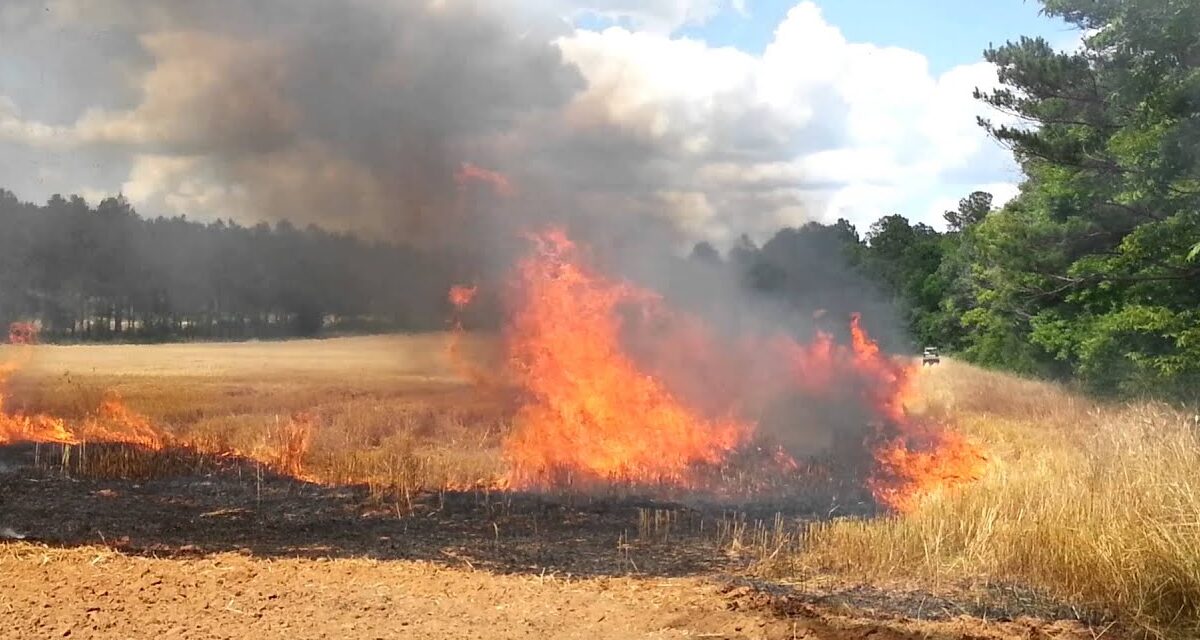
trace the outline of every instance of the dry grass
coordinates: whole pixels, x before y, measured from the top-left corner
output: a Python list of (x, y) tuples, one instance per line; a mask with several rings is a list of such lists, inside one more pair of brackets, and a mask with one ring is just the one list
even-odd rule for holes
[[(923, 372), (920, 411), (945, 417), (987, 448), (992, 463), (985, 479), (959, 492), (931, 499), (905, 518), (832, 521), (798, 530), (780, 520), (751, 521), (733, 516), (720, 522), (714, 532), (727, 550), (757, 562), (764, 572), (793, 575), (835, 571), (870, 580), (918, 579), (932, 586), (974, 580), (982, 584), (1024, 584), (1064, 600), (1121, 617), (1156, 635), (1200, 636), (1200, 427), (1193, 416), (1153, 403), (1103, 407), (1054, 385), (1025, 381), (946, 361)], [(95, 409), (108, 389), (119, 391), (131, 409), (150, 417), (173, 435), (206, 451), (236, 450), (323, 482), (368, 485), (377, 498), (400, 507), (418, 491), (485, 484), (500, 474), (500, 443), (508, 428), (509, 408), (463, 383), (446, 357), (445, 335), (232, 345), (38, 347), (31, 363), (12, 379), (9, 408), (80, 417)], [(126, 446), (44, 449), (44, 460), (78, 474), (143, 477), (205, 468), (214, 461), (202, 456), (150, 456)], [(639, 537), (669, 539), (682, 524), (671, 514), (647, 512), (639, 524)], [(483, 340), (471, 348), (488, 349)]]
[[(499, 473), (499, 443), (507, 430), (506, 407), (465, 385), (446, 356), (447, 335), (425, 335), (238, 344), (40, 346), (29, 352), (28, 361), (10, 381), (6, 409), (80, 418), (94, 412), (108, 391), (117, 391), (130, 409), (151, 419), (186, 447), (154, 453), (123, 445), (42, 446), (41, 463), (78, 476), (138, 479), (202, 471), (218, 464), (211, 452), (240, 452), (276, 471), (322, 482), (367, 485), (379, 500), (406, 502), (415, 492), (490, 483)], [(464, 347), (484, 354), (491, 346), (486, 339), (469, 339)]]
[(984, 480), (955, 494), (930, 499), (916, 513), (903, 518), (837, 521), (810, 527), (802, 535), (803, 553), (788, 560), (811, 570), (838, 570), (869, 579), (915, 577), (936, 585), (943, 580), (1022, 583), (1069, 602), (1124, 619), (1153, 635), (1196, 637), (1200, 632), (1200, 436), (1195, 417), (1165, 406), (1148, 403), (1101, 407), (1051, 385), (1021, 380), (949, 362), (926, 373), (923, 382), (928, 411), (952, 415), (965, 431), (987, 445), (994, 463)]

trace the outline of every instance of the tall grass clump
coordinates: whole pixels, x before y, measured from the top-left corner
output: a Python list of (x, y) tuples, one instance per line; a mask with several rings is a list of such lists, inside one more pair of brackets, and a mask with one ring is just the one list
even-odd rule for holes
[(1126, 621), (1154, 636), (1200, 637), (1200, 432), (1194, 415), (1152, 402), (1103, 407), (1081, 399), (1051, 385), (1023, 381), (954, 364), (926, 377), (927, 410), (944, 412), (988, 447), (993, 462), (985, 479), (952, 495), (935, 496), (910, 515), (872, 520), (835, 521), (808, 528), (803, 543), (802, 561), (807, 567), (838, 570), (866, 577), (916, 577), (929, 581), (972, 579), (1020, 583), (1070, 603)]

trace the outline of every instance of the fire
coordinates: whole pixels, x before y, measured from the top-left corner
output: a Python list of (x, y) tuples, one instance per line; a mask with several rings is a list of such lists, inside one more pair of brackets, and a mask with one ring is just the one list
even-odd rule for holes
[(469, 306), (477, 293), (479, 287), (475, 286), (456, 285), (451, 288), (449, 295), (449, 299), (451, 303), (456, 309), (460, 311)]
[(314, 417), (310, 412), (295, 412), (289, 421), (280, 426), (276, 436), (277, 441), (275, 451), (274, 460), (269, 460), (276, 470), (296, 478), (304, 478), (303, 459), (309, 449), (312, 437)]
[(579, 484), (613, 481), (652, 484), (689, 485), (697, 464), (719, 462), (748, 436), (752, 425), (729, 417), (708, 418), (684, 404), (657, 379), (648, 375), (622, 350), (617, 305), (648, 300), (651, 294), (627, 284), (606, 279), (577, 261), (577, 247), (559, 230), (536, 235), (537, 251), (519, 265), (519, 301), (509, 332), (509, 356), (515, 364), (513, 376), (528, 398), (515, 417), (516, 429), (504, 446), (510, 468), (508, 480), (513, 487), (546, 487), (568, 482)]
[[(116, 391), (107, 391), (96, 410), (79, 419), (72, 420), (43, 413), (31, 414), (6, 410), (4, 390), (0, 389), (0, 446), (25, 443), (76, 445), (91, 443), (120, 444), (134, 446), (151, 451), (160, 451), (171, 447), (220, 456), (241, 456), (256, 459), (283, 473), (303, 479), (302, 460), (308, 450), (311, 440), (313, 416), (301, 412), (293, 415), (290, 421), (280, 427), (269, 450), (251, 455), (229, 449), (179, 440), (154, 423), (150, 418), (130, 409)], [(33, 324), (10, 328), (10, 341), (19, 356), (14, 360), (0, 365), (0, 388), (8, 377), (30, 359), (32, 346), (37, 343), (37, 330)]]
[(897, 512), (906, 513), (913, 511), (926, 497), (939, 494), (949, 487), (979, 479), (986, 468), (986, 459), (981, 452), (957, 432), (935, 426), (918, 423), (904, 424), (901, 433), (889, 439), (882, 439), (874, 449), (876, 468), (867, 482), (877, 502)]
[(455, 175), (455, 180), (461, 190), (472, 182), (481, 182), (490, 186), (496, 194), (505, 197), (512, 197), (516, 195), (516, 190), (509, 179), (504, 175), (498, 172), (482, 168), (471, 163), (463, 162)]
[[(911, 416), (906, 410), (918, 366), (884, 354), (863, 328), (857, 314), (849, 319), (850, 345), (838, 344), (831, 335), (819, 331), (807, 344), (786, 336), (721, 338), (697, 318), (670, 310), (660, 296), (630, 283), (605, 276), (584, 259), (584, 252), (561, 230), (553, 229), (532, 236), (534, 251), (517, 265), (506, 338), (511, 382), (520, 389), (520, 405), (504, 449), (508, 470), (503, 486), (531, 489), (596, 486), (609, 483), (711, 490), (712, 469), (747, 459), (747, 451), (771, 452), (747, 464), (771, 468), (775, 474), (803, 474), (794, 452), (786, 450), (788, 431), (859, 429), (863, 464), (870, 467), (862, 481), (881, 505), (900, 512), (912, 510), (926, 495), (979, 476), (985, 458), (961, 435)], [(766, 414), (783, 399), (808, 410), (783, 411), (784, 426)], [(475, 290), (455, 288), (450, 299), (469, 301)], [(851, 424), (803, 424), (831, 416)], [(784, 446), (770, 444), (781, 437)]]
[[(154, 426), (149, 419), (128, 409), (116, 392), (108, 392), (95, 412), (78, 421), (70, 422), (63, 418), (42, 414), (11, 413), (5, 410), (5, 394), (0, 390), (0, 445), (20, 443), (50, 443), (74, 445), (89, 442), (103, 442), (135, 445), (154, 450), (161, 450), (168, 442), (167, 435)], [(28, 359), (30, 346), (37, 343), (37, 331), (34, 325), (22, 323), (9, 328), (10, 343), (19, 349), (19, 358), (0, 367), (0, 385)]]
[(122, 404), (119, 396), (111, 391), (103, 401), (96, 412), (79, 421), (69, 422), (65, 419), (44, 414), (9, 413), (4, 411), (4, 395), (0, 392), (0, 445), (23, 443), (81, 444), (87, 442), (103, 442), (136, 445), (149, 449), (158, 450), (164, 448), (168, 438), (145, 417), (131, 411)]

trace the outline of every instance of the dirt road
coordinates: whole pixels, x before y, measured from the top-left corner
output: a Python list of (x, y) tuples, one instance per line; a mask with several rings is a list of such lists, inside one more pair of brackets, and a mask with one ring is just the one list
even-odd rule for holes
[(266, 560), (229, 553), (189, 559), (161, 559), (124, 555), (99, 546), (64, 550), (23, 544), (0, 546), (0, 638), (173, 638), (267, 640), (423, 638), (484, 639), (553, 638), (596, 640), (602, 638), (808, 638), (815, 639), (1016, 638), (1085, 637), (1073, 626), (1015, 622), (989, 625), (972, 618), (939, 622), (868, 619), (809, 608), (785, 616), (757, 604), (744, 588), (729, 591), (710, 580), (695, 578), (601, 578), (569, 579), (558, 576), (506, 575), (417, 561), (328, 560), (298, 559)]

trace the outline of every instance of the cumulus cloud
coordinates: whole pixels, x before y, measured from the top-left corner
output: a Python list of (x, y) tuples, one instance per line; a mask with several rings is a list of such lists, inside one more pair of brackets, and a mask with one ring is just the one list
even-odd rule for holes
[[(32, 154), (78, 150), (128, 171), (116, 184), (80, 183), (78, 189), (120, 189), (145, 212), (295, 221), (414, 239), (461, 237), (463, 229), (507, 229), (534, 221), (569, 218), (591, 228), (663, 231), (684, 243), (704, 239), (727, 245), (743, 232), (762, 237), (783, 225), (847, 217), (861, 226), (900, 207), (930, 222), (941, 221), (930, 202), (992, 182), (1008, 161), (974, 124), (983, 107), (971, 98), (972, 89), (996, 84), (994, 69), (980, 62), (933, 76), (924, 57), (912, 51), (848, 42), (811, 1), (793, 7), (761, 56), (673, 35), (681, 26), (704, 22), (723, 10), (745, 11), (743, 3), (714, 0), (659, 0), (652, 2), (549, 0), (497, 3), (478, 0), (268, 0), (260, 2), (166, 0), (150, 6), (131, 0), (15, 0), (0, 13), (0, 42), (19, 28), (52, 31), (72, 42), (86, 42), (85, 33), (104, 32), (104, 55), (80, 59), (114, 86), (108, 94), (85, 99), (92, 86), (66, 84), (41, 97), (0, 86), (0, 143), (22, 145)], [(516, 188), (501, 194), (464, 190), (454, 176), (465, 165), (506, 176)], [(598, 31), (570, 27), (567, 19), (596, 15), (623, 24)], [(72, 118), (26, 106), (30, 104), (79, 104)], [(47, 4), (49, 11), (20, 10)]]
[[(826, 22), (815, 4), (805, 1), (790, 11), (761, 57), (692, 40), (615, 28), (599, 32), (579, 31), (559, 41), (567, 60), (579, 66), (590, 85), (566, 110), (580, 130), (608, 130), (606, 141), (623, 140), (630, 151), (640, 142), (655, 152), (619, 165), (629, 171), (625, 186), (652, 190), (676, 205), (663, 208), (683, 225), (722, 242), (743, 231), (762, 235), (781, 225), (846, 217), (862, 225), (905, 204), (908, 197), (940, 186), (967, 191), (981, 181), (975, 173), (991, 177), (1008, 162), (1002, 150), (987, 139), (974, 120), (986, 107), (972, 98), (972, 89), (996, 86), (995, 68), (986, 63), (961, 66), (935, 77), (923, 56), (908, 50), (848, 42), (838, 29)], [(914, 215), (926, 217), (923, 206)]]
[(583, 2), (576, 0), (545, 0), (545, 7), (575, 20), (586, 16), (628, 26), (634, 29), (662, 34), (670, 34), (685, 26), (703, 24), (728, 9), (745, 15), (746, 11), (744, 0), (591, 0)]

